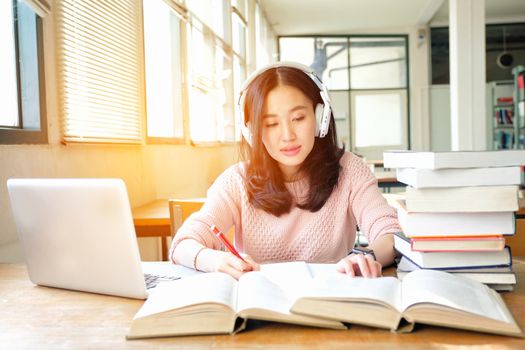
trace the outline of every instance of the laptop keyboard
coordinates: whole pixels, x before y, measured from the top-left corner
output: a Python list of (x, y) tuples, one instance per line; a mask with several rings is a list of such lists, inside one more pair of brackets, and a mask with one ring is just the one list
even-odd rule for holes
[(154, 274), (144, 273), (144, 277), (146, 285), (146, 289), (150, 289), (155, 287), (161, 282), (166, 281), (170, 281), (180, 279), (181, 277), (176, 276), (158, 275)]

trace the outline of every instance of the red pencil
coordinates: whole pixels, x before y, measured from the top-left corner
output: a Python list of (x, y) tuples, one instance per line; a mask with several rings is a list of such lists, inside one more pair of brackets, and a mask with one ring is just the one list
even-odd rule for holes
[(213, 224), (210, 228), (210, 229), (215, 235), (226, 247), (229, 251), (244, 262), (249, 264), (237, 251), (222, 232), (214, 225)]

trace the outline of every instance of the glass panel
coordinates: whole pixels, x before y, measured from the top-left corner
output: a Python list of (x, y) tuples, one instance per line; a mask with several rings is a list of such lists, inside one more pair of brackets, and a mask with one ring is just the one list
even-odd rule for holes
[(216, 139), (220, 141), (234, 141), (235, 137), (235, 123), (233, 101), (233, 87), (232, 60), (230, 56), (224, 51), (220, 45), (215, 46), (215, 67), (216, 71), (215, 76), (215, 85), (217, 90), (216, 94), (217, 100), (217, 110), (216, 114), (217, 120), (217, 134)]
[[(233, 66), (234, 72), (234, 104), (235, 118), (235, 122), (238, 126), (242, 122), (239, 118), (239, 110), (238, 101), (240, 92), (240, 88), (242, 84), (246, 78), (246, 65), (238, 56), (234, 55), (234, 62)], [(239, 130), (233, 131), (237, 133), (235, 136), (235, 140), (240, 140), (240, 127)]]
[(197, 23), (193, 24), (191, 34), (191, 53), (190, 60), (192, 67), (192, 87), (190, 91), (190, 134), (193, 141), (216, 141), (216, 100), (213, 75), (214, 69), (213, 39), (209, 32), (206, 36), (200, 29), (196, 27)]
[(448, 28), (431, 28), (431, 59), (432, 81), (432, 85), (441, 84), (449, 84), (450, 77), (449, 66), (449, 33)]
[(405, 102), (402, 93), (390, 93), (356, 94), (354, 100), (355, 122), (355, 146), (358, 148), (362, 147), (381, 146), (397, 146), (403, 144), (403, 130)]
[[(517, 65), (525, 63), (525, 48), (523, 44), (525, 41), (525, 23), (507, 23), (505, 24), (494, 24), (486, 25), (485, 30), (486, 46), (486, 81), (509, 80), (513, 79), (511, 68)], [(449, 84), (450, 77), (449, 66), (449, 30), (447, 26), (444, 28), (431, 28), (431, 42), (432, 84)], [(500, 56), (503, 52), (510, 54), (512, 59), (508, 66), (503, 65)]]
[(199, 28), (199, 23), (193, 23), (191, 38), (191, 55), (190, 59), (192, 68), (190, 99), (190, 132), (192, 140), (198, 142), (233, 141), (235, 137), (235, 123), (233, 101), (233, 69), (232, 54), (230, 49), (222, 46), (222, 42), (205, 27)]
[(331, 90), (348, 90), (348, 43), (347, 38), (333, 38), (317, 37), (315, 38), (281, 38), (279, 42), (280, 44), (281, 61), (293, 61), (302, 63), (313, 68), (326, 86)]
[(322, 80), (330, 90), (348, 90), (348, 38), (316, 38), (315, 43), (315, 48), (314, 60), (311, 66), (313, 67)]
[(232, 16), (232, 26), (233, 46), (233, 50), (242, 57), (246, 57), (246, 29), (244, 24), (235, 12)]
[(350, 38), (350, 64), (351, 70), (350, 74), (351, 84), (351, 89), (399, 88), (403, 88), (407, 86), (406, 73), (406, 57), (405, 53), (406, 45), (406, 40), (403, 38)]
[(18, 96), (16, 68), (16, 57), (14, 36), (13, 5), (12, 1), (4, 0), (0, 2), (0, 52), (3, 52), (0, 56), (0, 77), (2, 77), (0, 85), (0, 106), (3, 106), (0, 110), (0, 126), (16, 127), (19, 126), (18, 107)]
[(146, 78), (147, 125), (148, 137), (183, 138), (182, 92), (180, 38), (180, 20), (162, 0), (150, 0), (144, 2), (144, 31)]
[(314, 38), (311, 37), (307, 38), (279, 38), (280, 52), (280, 61), (292, 61), (302, 63), (306, 65), (310, 65), (314, 60)]
[(212, 101), (215, 101), (215, 97), (213, 91), (205, 91), (193, 86), (190, 93), (191, 114), (190, 123), (190, 129), (191, 139), (198, 142), (215, 141), (216, 139), (216, 119), (209, 116), (215, 116), (216, 109)]
[(273, 61), (274, 45), (275, 43), (273, 35), (268, 25), (263, 13), (260, 8), (256, 1), (255, 12), (255, 31), (256, 59), (256, 67), (257, 69), (268, 64)]
[(225, 15), (224, 11), (225, 5), (224, 0), (186, 0), (186, 5), (189, 11), (193, 13), (201, 22), (209, 27), (221, 38), (225, 38), (225, 29), (224, 31)]
[(339, 146), (345, 144), (346, 150), (350, 149), (350, 137), (349, 114), (349, 91), (330, 91), (329, 96), (330, 94), (331, 105), (335, 120), (336, 124), (336, 128), (338, 136), (338, 140)]

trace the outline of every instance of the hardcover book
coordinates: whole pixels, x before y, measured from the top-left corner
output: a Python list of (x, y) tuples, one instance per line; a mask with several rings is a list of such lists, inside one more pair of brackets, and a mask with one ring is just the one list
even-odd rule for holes
[(498, 293), (481, 283), (445, 272), (432, 270), (417, 270), (406, 275), (402, 281), (394, 277), (370, 278), (349, 278), (343, 274), (330, 273), (318, 276), (308, 288), (296, 299), (291, 312), (343, 321), (348, 323), (388, 329), (398, 332), (410, 332), (417, 323), (522, 337), (522, 332)]
[(512, 259), (509, 246), (506, 246), (502, 251), (482, 252), (420, 252), (412, 250), (410, 240), (401, 233), (394, 234), (395, 249), (401, 254), (419, 267), (429, 269), (457, 269), (477, 267), (503, 267), (512, 265)]
[(384, 168), (409, 168), (432, 169), (455, 168), (503, 167), (508, 166), (518, 166), (525, 165), (525, 150), (497, 150), (493, 151), (462, 151), (440, 152), (395, 151), (387, 151), (383, 153)]
[(340, 321), (323, 319), (317, 317), (294, 314), (290, 312), (292, 301), (282, 289), (259, 271), (254, 271), (243, 275), (238, 281), (229, 275), (222, 273), (208, 273), (187, 277), (171, 282), (161, 283), (145, 302), (134, 318), (127, 337), (129, 339), (189, 335), (235, 333), (244, 329), (248, 319), (254, 319), (337, 329), (347, 329)]
[(515, 217), (514, 212), (510, 211), (482, 212), (408, 212), (404, 200), (396, 200), (390, 203), (397, 208), (398, 219), (405, 235), (409, 237), (456, 236), (483, 236), (499, 234), (508, 235), (513, 235), (515, 232)]
[(518, 211), (518, 186), (478, 186), (476, 187), (435, 188), (416, 189), (412, 187), (406, 187), (406, 207), (408, 212), (487, 212)]
[[(469, 271), (463, 271), (459, 272), (452, 270), (452, 273), (457, 276), (465, 277), (490, 286), (495, 285), (509, 285), (511, 286), (516, 284), (516, 276), (509, 268), (509, 271), (494, 271), (490, 271), (493, 269), (486, 269), (486, 271), (478, 271), (474, 269)], [(397, 268), (397, 277), (402, 280), (407, 274), (413, 271), (420, 270), (419, 267), (404, 257), (402, 257)]]
[(429, 252), (466, 252), (499, 251), (503, 250), (505, 245), (505, 238), (502, 236), (477, 236), (463, 237), (453, 236), (451, 237), (425, 237), (409, 238), (412, 251)]
[(410, 168), (400, 168), (396, 170), (396, 176), (399, 181), (415, 188), (440, 187), (484, 186), (513, 185), (519, 185), (521, 182), (521, 170), (519, 166), (511, 167), (476, 168), (460, 169), (439, 169), (435, 170)]

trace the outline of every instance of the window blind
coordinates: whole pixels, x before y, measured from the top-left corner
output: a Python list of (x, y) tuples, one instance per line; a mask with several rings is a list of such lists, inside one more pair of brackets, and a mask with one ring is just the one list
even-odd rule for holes
[(59, 106), (62, 117), (63, 142), (128, 143), (142, 143), (145, 106), (142, 37), (142, 18), (140, 1), (131, 0), (109, 1), (83, 0), (85, 1), (64, 0), (56, 2), (57, 30), (57, 51), (59, 95)]

